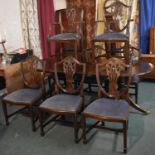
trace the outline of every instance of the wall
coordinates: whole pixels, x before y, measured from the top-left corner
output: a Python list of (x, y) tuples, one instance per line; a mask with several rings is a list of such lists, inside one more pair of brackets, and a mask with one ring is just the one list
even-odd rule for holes
[(66, 0), (54, 0), (54, 5), (55, 11), (58, 10), (66, 8)]
[[(20, 11), (19, 4), (19, 0), (0, 0), (0, 30), (0, 34), (4, 32), (5, 32), (7, 43), (6, 41), (6, 45), (5, 43), (8, 52), (16, 49), (20, 47), (23, 47), (22, 32), (21, 28)], [(0, 52), (2, 52), (2, 48), (0, 44)]]

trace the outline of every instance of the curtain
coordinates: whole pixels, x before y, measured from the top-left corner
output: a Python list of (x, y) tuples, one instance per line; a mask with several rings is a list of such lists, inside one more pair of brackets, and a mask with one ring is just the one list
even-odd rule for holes
[[(98, 21), (102, 21), (103, 20), (104, 12), (103, 8), (105, 0), (96, 0), (96, 8), (97, 6), (96, 11), (96, 15), (97, 13), (96, 17)], [(99, 22), (97, 26), (97, 34), (103, 34), (104, 32), (104, 23), (103, 22)]]
[(130, 24), (130, 44), (133, 46), (138, 48), (139, 46), (139, 0), (130, 0), (131, 2), (130, 6), (131, 5), (132, 6), (131, 15), (131, 19), (133, 19), (133, 20)]
[(33, 49), (35, 55), (40, 56), (41, 52), (40, 45), (39, 27), (38, 20), (37, 3), (37, 0), (20, 0), (20, 5), (21, 19), (22, 29), (24, 45), (25, 45), (25, 48), (29, 49)]
[(54, 13), (54, 7), (53, 0), (37, 0), (38, 4), (38, 12), (39, 22), (40, 36), (41, 46), (42, 54), (43, 58), (47, 59), (48, 58), (52, 55), (54, 55), (55, 51), (55, 46), (53, 42), (52, 42), (48, 44), (48, 40), (47, 39), (49, 35), (53, 35), (54, 33), (54, 27), (51, 25), (53, 25), (55, 20)]
[(149, 29), (151, 26), (155, 26), (155, 0), (140, 0), (140, 25), (139, 23), (140, 27), (140, 33), (139, 40), (140, 48), (143, 52), (144, 54), (149, 53)]

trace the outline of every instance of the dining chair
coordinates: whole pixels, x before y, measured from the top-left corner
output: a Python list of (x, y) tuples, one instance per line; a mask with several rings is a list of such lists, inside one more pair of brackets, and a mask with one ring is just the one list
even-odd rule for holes
[[(44, 99), (45, 92), (44, 81), (44, 69), (45, 63), (37, 57), (35, 56), (30, 56), (25, 60), (15, 64), (10, 65), (5, 71), (6, 85), (7, 91), (7, 95), (2, 98), (2, 106), (3, 108), (6, 125), (9, 125), (9, 118), (27, 108), (30, 112), (32, 126), (32, 130), (35, 131), (36, 129), (35, 124), (36, 118), (35, 114), (36, 108), (40, 103), (40, 101)], [(11, 105), (12, 105), (20, 107), (20, 109), (13, 111), (15, 112), (9, 113), (8, 107), (11, 108), (10, 104)]]
[[(98, 87), (98, 96), (99, 98), (95, 100), (86, 107), (82, 113), (83, 138), (83, 142), (87, 144), (87, 140), (86, 136), (89, 131), (94, 128), (108, 129), (117, 132), (123, 132), (124, 146), (124, 153), (128, 152), (127, 151), (127, 138), (128, 120), (129, 112), (128, 95), (128, 91), (131, 78), (131, 67), (123, 62), (121, 59), (115, 58), (112, 57), (106, 61), (96, 64), (96, 75)], [(118, 86), (118, 81), (121, 76), (125, 76), (128, 77), (127, 85), (123, 88), (120, 90)], [(103, 75), (106, 75), (109, 85), (108, 90), (105, 90), (102, 86), (101, 80)], [(114, 124), (119, 123), (123, 124), (121, 125), (123, 126), (119, 128), (115, 126), (112, 128), (105, 126), (110, 122)], [(94, 120), (96, 122), (93, 124), (88, 124), (90, 123), (90, 119)], [(89, 118), (89, 123), (88, 121)]]
[(71, 55), (77, 58), (78, 60), (78, 56), (81, 51), (82, 51), (83, 47), (83, 15), (84, 13), (82, 8), (65, 8), (67, 9), (63, 9), (56, 11), (56, 18), (55, 29), (56, 34), (48, 37), (49, 44), (52, 41), (56, 42), (56, 56), (58, 60), (62, 59), (64, 55)]
[[(56, 94), (51, 97), (47, 98), (39, 107), (40, 115), (40, 124), (41, 134), (43, 137), (44, 133), (44, 128), (49, 122), (54, 121), (65, 121), (65, 116), (69, 116), (74, 119), (73, 120), (72, 124), (74, 128), (74, 132), (75, 142), (79, 142), (78, 134), (79, 126), (78, 119), (78, 115), (82, 110), (84, 105), (83, 92), (83, 83), (85, 76), (86, 67), (84, 63), (79, 62), (78, 60), (73, 57), (69, 56), (60, 61), (55, 63), (55, 71), (56, 90)], [(52, 114), (52, 118), (48, 121), (44, 120), (44, 114), (47, 113)], [(65, 85), (61, 82), (61, 78), (63, 74), (65, 81)], [(64, 119), (60, 119), (61, 117), (64, 118)]]
[[(118, 0), (105, 0), (104, 6), (103, 7), (104, 13), (103, 20), (99, 21), (96, 21), (94, 38), (93, 39), (94, 44), (96, 44), (98, 42), (103, 42), (105, 45), (105, 47), (108, 58), (112, 57), (117, 54), (117, 57), (125, 57), (126, 64), (127, 63), (129, 63), (129, 29), (130, 21), (133, 21), (130, 19), (131, 13), (131, 6), (129, 6), (123, 3), (122, 1)], [(104, 33), (102, 34), (97, 34), (97, 25), (102, 22), (104, 25)]]

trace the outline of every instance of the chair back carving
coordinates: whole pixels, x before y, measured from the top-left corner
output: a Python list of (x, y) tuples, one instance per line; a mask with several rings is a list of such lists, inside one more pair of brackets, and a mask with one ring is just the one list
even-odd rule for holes
[(81, 37), (82, 33), (83, 17), (83, 9), (81, 8), (66, 8), (68, 9), (64, 9), (57, 11), (58, 17), (58, 22), (60, 25), (59, 24), (60, 28), (60, 33), (76, 33), (80, 35)]
[(24, 84), (22, 76), (20, 70), (20, 63), (14, 63), (16, 64), (12, 64), (7, 67), (7, 69), (5, 69), (4, 74), (5, 72), (5, 77), (6, 87), (7, 93), (10, 93), (16, 90), (24, 88)]
[(44, 90), (44, 79), (45, 67), (45, 63), (37, 57), (35, 56), (31, 56), (26, 59), (26, 60), (21, 62), (21, 71), (24, 82), (25, 87), (32, 88), (40, 88)]
[[(105, 23), (106, 32), (121, 32), (125, 30), (129, 31), (129, 24), (131, 20), (130, 21), (131, 10), (131, 6), (129, 6), (123, 3), (122, 1), (118, 0), (106, 0), (104, 4), (104, 11), (105, 17), (104, 17), (106, 22)], [(128, 32), (125, 33), (129, 34)]]
[[(67, 93), (74, 94), (79, 93), (83, 94), (83, 88), (82, 90), (83, 84), (83, 80), (84, 82), (86, 68), (85, 64), (80, 62), (76, 59), (73, 57), (70, 56), (65, 58), (62, 61), (55, 63), (55, 76), (56, 82), (58, 89), (65, 93)], [(64, 85), (60, 83), (60, 76), (63, 76), (65, 80), (65, 84)], [(78, 70), (80, 74), (77, 73)], [(82, 72), (82, 76), (81, 74)]]
[[(131, 80), (131, 69), (130, 65), (125, 64), (121, 59), (116, 58), (112, 57), (113, 58), (108, 59), (104, 62), (96, 65), (96, 76), (99, 89), (98, 93), (99, 97), (104, 96), (115, 98), (115, 99), (126, 98), (128, 94), (128, 91)], [(108, 90), (103, 89), (102, 86), (101, 82), (102, 74), (105, 75), (108, 81), (108, 86), (109, 84)], [(125, 87), (120, 89), (119, 86), (119, 78), (123, 77), (127, 77), (127, 83)]]

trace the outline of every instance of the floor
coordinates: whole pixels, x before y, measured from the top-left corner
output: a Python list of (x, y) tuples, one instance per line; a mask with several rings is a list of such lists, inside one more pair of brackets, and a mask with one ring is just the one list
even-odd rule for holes
[[(83, 144), (82, 141), (77, 144), (74, 143), (73, 138), (73, 128), (60, 125), (52, 125), (54, 124), (49, 125), (48, 130), (44, 137), (41, 137), (38, 129), (35, 133), (31, 131), (30, 121), (28, 117), (19, 114), (12, 118), (8, 127), (4, 126), (4, 120), (2, 110), (0, 106), (0, 155), (61, 155), (117, 155), (122, 154), (122, 134), (115, 135), (113, 132), (102, 130), (93, 130), (90, 134), (92, 137), (88, 144)], [(155, 155), (155, 94), (154, 96), (155, 88), (155, 83), (145, 82), (141, 82), (139, 90), (140, 90), (139, 95), (139, 104), (152, 112), (148, 115), (143, 115), (135, 110), (131, 109), (130, 115), (128, 135), (128, 155)], [(87, 96), (87, 101), (89, 98)]]

